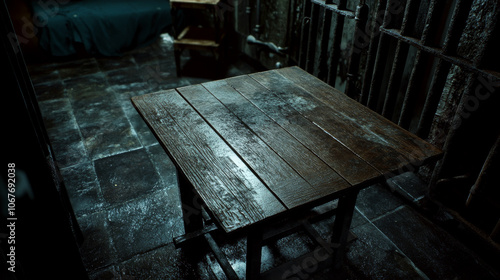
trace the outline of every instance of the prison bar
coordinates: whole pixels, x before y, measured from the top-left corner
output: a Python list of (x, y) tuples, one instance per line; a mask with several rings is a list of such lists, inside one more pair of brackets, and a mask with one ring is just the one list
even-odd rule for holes
[(310, 17), (308, 43), (306, 55), (306, 65), (305, 70), (310, 73), (313, 74), (315, 62), (315, 57), (317, 42), (318, 28), (319, 18), (318, 20), (319, 14), (319, 5), (312, 5)]
[[(361, 95), (359, 99), (359, 102), (365, 105), (367, 104), (371, 81), (373, 71), (377, 54), (377, 49), (379, 42), (380, 34), (380, 30), (378, 27), (377, 30), (370, 30), (370, 35), (371, 39), (369, 45), (369, 46), (365, 71), (363, 78), (362, 86), (361, 91)], [(371, 28), (374, 28), (378, 26), (379, 15), (385, 13), (386, 1), (378, 1), (377, 7), (377, 11), (376, 15), (372, 21), (372, 24)]]
[(366, 35), (363, 34), (367, 23), (368, 15), (368, 6), (363, 2), (365, 1), (360, 1), (359, 5), (358, 5), (356, 10), (355, 25), (355, 32), (351, 52), (351, 56), (349, 62), (347, 73), (347, 81), (345, 90), (345, 94), (354, 99), (359, 99), (358, 92), (356, 88), (356, 81), (360, 78), (358, 74), (359, 70), (361, 55), (361, 50), (358, 50), (356, 43), (361, 39), (366, 39)]
[(304, 0), (303, 5), (303, 9), (301, 29), (301, 36), (300, 34), (301, 39), (300, 44), (298, 64), (301, 68), (305, 69), (307, 56), (306, 54), (307, 52), (309, 33), (309, 28), (310, 20), (309, 16), (311, 12), (311, 7), (312, 5), (310, 0)]
[(330, 31), (332, 23), (332, 18), (333, 14), (332, 10), (326, 8), (322, 6), (323, 21), (322, 24), (323, 26), (320, 39), (320, 44), (319, 42), (320, 48), (319, 61), (318, 78), (326, 82), (328, 73), (329, 42), (330, 38)]
[[(384, 102), (382, 110), (382, 115), (390, 119), (394, 110), (394, 104), (400, 87), (403, 74), (406, 63), (406, 59), (408, 55), (409, 45), (398, 41), (395, 53), (395, 55), (386, 93)], [(415, 22), (417, 13), (413, 12), (418, 8), (419, 1), (411, 0), (406, 5), (404, 14), (403, 21), (401, 28), (401, 33), (406, 35), (406, 34), (410, 33), (410, 26)]]

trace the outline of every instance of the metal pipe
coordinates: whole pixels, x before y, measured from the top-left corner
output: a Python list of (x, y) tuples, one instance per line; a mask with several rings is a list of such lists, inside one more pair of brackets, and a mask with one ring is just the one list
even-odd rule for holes
[(271, 42), (267, 42), (261, 41), (257, 39), (252, 35), (249, 35), (247, 38), (247, 43), (252, 44), (254, 44), (266, 47), (269, 50), (273, 52), (281, 55), (285, 55), (285, 53), (283, 53), (289, 49), (286, 46), (285, 48), (277, 46), (273, 43)]

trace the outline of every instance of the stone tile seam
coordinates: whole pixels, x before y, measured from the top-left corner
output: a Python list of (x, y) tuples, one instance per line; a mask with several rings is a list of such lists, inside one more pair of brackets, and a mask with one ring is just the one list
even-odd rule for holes
[[(355, 207), (356, 210), (380, 233), (383, 237), (389, 241), (391, 245), (395, 247), (409, 262), (410, 265), (415, 269), (416, 273), (420, 275), (423, 279), (427, 279), (428, 280), (430, 279), (423, 271), (418, 268), (415, 264), (398, 246), (380, 229), (369, 219), (367, 218), (363, 212), (358, 209), (358, 207)], [(404, 206), (403, 204), (402, 206), (401, 206), (395, 209), (401, 210)], [(392, 213), (396, 212), (393, 209)]]

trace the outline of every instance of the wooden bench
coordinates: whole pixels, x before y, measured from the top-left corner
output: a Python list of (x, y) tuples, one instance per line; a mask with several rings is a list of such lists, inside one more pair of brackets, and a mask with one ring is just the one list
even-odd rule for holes
[[(264, 240), (288, 231), (296, 225), (301, 226), (330, 258), (322, 263), (339, 267), (346, 244), (357, 195), (360, 189), (384, 180), (405, 170), (437, 159), (443, 154), (440, 150), (356, 102), (335, 89), (297, 67), (290, 67), (215, 81), (134, 97), (132, 101), (178, 169), (179, 183), (184, 212), (185, 235), (175, 239), (176, 245), (195, 237), (205, 237), (230, 279), (238, 278), (210, 234), (217, 229), (229, 235), (239, 231), (247, 235), (247, 279), (279, 279), (287, 271), (285, 266), (261, 274), (261, 251)], [(323, 241), (309, 224), (307, 215), (308, 209), (338, 199), (338, 205), (334, 211), (336, 216), (330, 242)], [(208, 216), (203, 223), (202, 208), (206, 209)]]

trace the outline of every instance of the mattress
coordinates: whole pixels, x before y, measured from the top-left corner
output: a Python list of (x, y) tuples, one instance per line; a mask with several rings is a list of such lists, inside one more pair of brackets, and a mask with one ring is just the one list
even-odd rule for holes
[(77, 44), (82, 44), (88, 53), (106, 56), (118, 56), (125, 50), (149, 44), (157, 38), (172, 22), (170, 11), (170, 5), (168, 0), (110, 0), (52, 1), (40, 1), (34, 0), (32, 4), (35, 24), (38, 28), (38, 35), (40, 47), (52, 56), (67, 56), (77, 53)]

